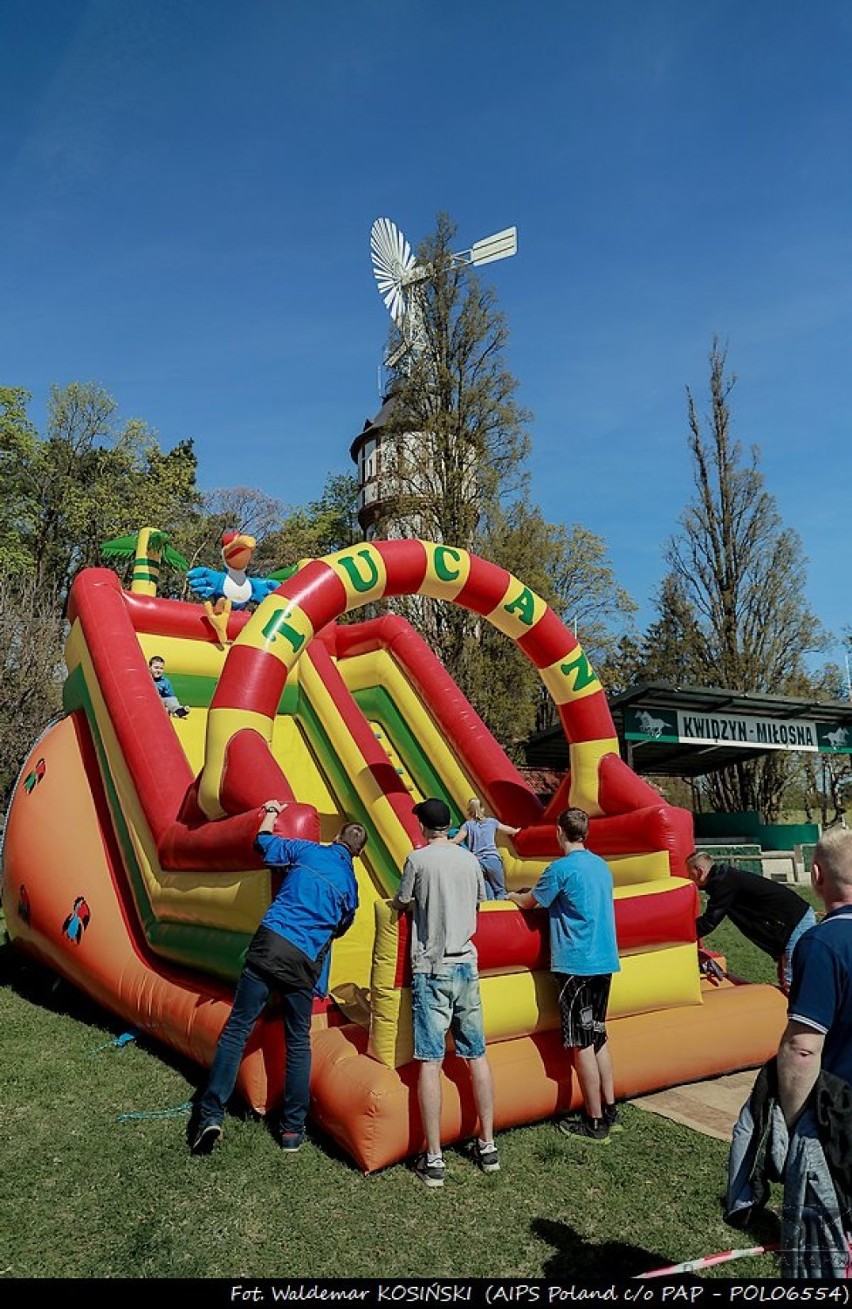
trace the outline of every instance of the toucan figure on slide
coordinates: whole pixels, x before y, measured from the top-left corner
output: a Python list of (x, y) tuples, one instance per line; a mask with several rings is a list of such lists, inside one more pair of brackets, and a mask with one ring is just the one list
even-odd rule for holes
[(285, 568), (267, 577), (249, 577), (246, 572), (257, 544), (253, 536), (235, 531), (226, 531), (221, 538), (221, 555), (225, 568), (224, 572), (202, 567), (191, 567), (187, 573), (188, 584), (204, 603), (204, 607), (222, 645), (228, 644), (227, 631), (228, 619), (232, 608), (241, 609), (252, 603), (258, 604), (296, 571), (295, 567)]

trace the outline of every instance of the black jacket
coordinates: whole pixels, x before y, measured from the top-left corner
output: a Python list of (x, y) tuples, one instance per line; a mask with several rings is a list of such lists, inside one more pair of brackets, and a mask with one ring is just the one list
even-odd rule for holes
[(706, 910), (696, 921), (696, 932), (699, 939), (707, 936), (727, 916), (750, 941), (778, 962), (793, 931), (810, 907), (805, 900), (787, 887), (770, 879), (738, 869), (731, 865), (713, 863), (703, 890), (707, 896)]

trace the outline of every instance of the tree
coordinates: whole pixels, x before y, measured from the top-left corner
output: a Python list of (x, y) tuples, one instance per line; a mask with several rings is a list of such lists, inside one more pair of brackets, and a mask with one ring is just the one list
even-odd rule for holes
[[(263, 563), (259, 561), (265, 539), (277, 530), (285, 511), (281, 501), (261, 490), (244, 486), (217, 488), (201, 494), (200, 507), (180, 533), (181, 546), (185, 553), (190, 567), (201, 565), (218, 570), (222, 568), (221, 539), (225, 532), (235, 530), (255, 537), (258, 544), (250, 572), (260, 576), (265, 570)], [(184, 598), (189, 594), (189, 588), (184, 579), (182, 590)], [(268, 571), (274, 571), (279, 565), (270, 565)]]
[[(795, 695), (805, 676), (803, 656), (824, 647), (824, 633), (804, 599), (805, 562), (798, 533), (782, 524), (774, 496), (765, 487), (756, 445), (746, 457), (731, 431), (730, 397), (737, 378), (726, 371), (726, 351), (715, 338), (709, 356), (710, 411), (703, 423), (691, 390), (687, 387), (688, 446), (692, 457), (695, 497), (681, 514), (679, 531), (670, 539), (665, 555), (669, 570), (657, 601), (659, 621), (648, 634), (643, 663), (649, 677), (755, 692)], [(719, 809), (759, 811), (770, 823), (778, 813), (791, 766), (789, 757), (778, 752), (759, 760), (735, 765), (704, 780), (711, 803)]]
[[(790, 784), (785, 799), (787, 806), (803, 810), (807, 821), (817, 821), (826, 826), (843, 820), (852, 782), (852, 758), (846, 753), (803, 753), (796, 756)], [(836, 662), (828, 662), (807, 678), (799, 690), (800, 695), (816, 702), (842, 702), (848, 707), (849, 694), (845, 671)]]
[(269, 533), (260, 544), (256, 561), (261, 570), (273, 571), (307, 558), (318, 558), (344, 548), (362, 539), (357, 517), (358, 489), (357, 481), (352, 475), (329, 473), (319, 498), (303, 506), (296, 506), (285, 512), (277, 528)]
[[(391, 377), (389, 391), (392, 401), (384, 427), (381, 455), (381, 513), (375, 528), (378, 535), (422, 538), (478, 550), (481, 526), (499, 511), (501, 501), (525, 486), (524, 461), (528, 452), (527, 414), (515, 401), (517, 382), (506, 369), (503, 356), (509, 332), (492, 290), (481, 285), (476, 275), (453, 260), (451, 246), (456, 229), (447, 215), (440, 214), (435, 232), (420, 246), (417, 261), (430, 275), (410, 290), (415, 308), (402, 333), (411, 331), (411, 316), (416, 320), (417, 345), (403, 353)], [(480, 690), (478, 707), (494, 730), (497, 726), (485, 694), (486, 681), (477, 670), (484, 625), (478, 617), (452, 605), (417, 597), (399, 599), (390, 606), (414, 622), (464, 692), (473, 699)], [(392, 329), (389, 358), (398, 352), (403, 336)]]
[(13, 387), (0, 392), (0, 469), (11, 474), (3, 484), (7, 491), (7, 519), (0, 541), (0, 564), (32, 575), (35, 585), (65, 593), (74, 574), (82, 567), (99, 564), (101, 542), (146, 525), (172, 532), (187, 525), (199, 502), (195, 485), (196, 461), (191, 441), (183, 441), (166, 453), (144, 421), (134, 419), (118, 426), (115, 401), (104, 388), (92, 382), (51, 389), (47, 437), (41, 439), (25, 413), (29, 394)]
[[(571, 624), (577, 624), (591, 658), (604, 658), (636, 607), (614, 579), (603, 542), (584, 527), (549, 524), (528, 495), (529, 413), (516, 402), (518, 383), (505, 366), (509, 329), (491, 288), (482, 287), (475, 273), (453, 258), (454, 225), (446, 215), (439, 215), (436, 230), (418, 250), (417, 264), (429, 274), (410, 288), (414, 320), (391, 332), (388, 357), (400, 356), (389, 383), (390, 403), (379, 454), (381, 488), (377, 535), (419, 537), (471, 549), (515, 574), (533, 588)], [(391, 602), (418, 628), (497, 737), (515, 755), (532, 729), (542, 694), (538, 675), (522, 655), (478, 616), (423, 596)], [(400, 347), (413, 335), (414, 347), (400, 354)]]
[[(389, 389), (392, 401), (385, 423), (381, 451), (382, 503), (376, 530), (379, 535), (422, 538), (477, 550), (480, 527), (507, 497), (524, 489), (527, 475), (523, 465), (530, 446), (525, 426), (529, 416), (514, 400), (518, 384), (505, 367), (504, 356), (509, 330), (491, 289), (483, 287), (474, 273), (455, 262), (451, 246), (456, 229), (446, 214), (440, 214), (435, 231), (419, 248), (417, 263), (430, 274), (410, 290), (415, 308), (401, 334), (391, 330), (390, 358), (415, 319), (417, 343), (403, 354), (392, 374)], [(418, 597), (400, 599), (391, 606), (415, 624), (466, 694), (473, 694), (475, 649), (481, 637), (482, 621), (458, 607)]]
[[(422, 344), (405, 352), (392, 374), (389, 389), (394, 401), (384, 429), (387, 439), (382, 448), (385, 521), (381, 526), (398, 536), (413, 536), (460, 545), (470, 544), (487, 509), (525, 486), (529, 439), (524, 427), (530, 416), (516, 403), (517, 380), (506, 370), (503, 353), (508, 343), (508, 327), (491, 288), (482, 287), (475, 273), (455, 262), (450, 248), (456, 229), (447, 215), (440, 214), (435, 232), (418, 251), (418, 265), (429, 269), (429, 276), (412, 289)], [(391, 348), (400, 345), (400, 335), (391, 330)]]
[(631, 681), (664, 681), (676, 686), (694, 684), (699, 669), (705, 664), (704, 636), (682, 576), (673, 570), (665, 576), (656, 594), (656, 608), (660, 616), (645, 632), (637, 652)]
[(61, 709), (62, 680), (64, 676), (63, 647), (66, 626), (61, 617), (62, 606), (59, 594), (48, 587), (36, 587), (24, 573), (0, 571), (0, 676), (4, 690), (0, 702), (0, 811), (5, 811), (22, 762), (22, 753)]
[[(512, 504), (507, 513), (500, 505), (493, 507), (477, 539), (478, 552), (509, 570), (542, 597), (578, 636), (596, 671), (606, 668), (631, 626), (636, 607), (629, 595), (616, 582), (603, 540), (582, 526), (548, 523), (538, 507), (524, 500)], [(521, 747), (534, 728), (556, 720), (555, 711), (534, 667), (504, 636), (486, 624), (482, 624), (478, 642), (470, 648), (470, 694), (482, 717), (511, 754), (521, 759)]]
[(26, 414), (31, 394), (22, 388), (0, 387), (0, 483), (3, 487), (4, 512), (0, 520), (0, 568), (15, 572), (28, 571), (32, 565), (32, 557), (26, 535), (37, 514), (36, 502), (37, 484), (31, 473), (38, 452), (38, 433)]

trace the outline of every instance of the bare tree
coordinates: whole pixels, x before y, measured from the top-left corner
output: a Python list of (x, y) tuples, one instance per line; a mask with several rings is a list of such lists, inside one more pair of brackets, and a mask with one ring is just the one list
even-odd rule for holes
[(304, 558), (317, 558), (334, 552), (363, 539), (357, 517), (358, 483), (350, 473), (328, 473), (320, 497), (302, 506), (292, 506), (280, 514), (276, 526), (260, 542), (256, 562), (258, 568), (272, 571), (297, 563)]
[(49, 720), (60, 712), (62, 687), (64, 677), (63, 648), (66, 626), (62, 618), (62, 603), (58, 592), (35, 586), (31, 578), (21, 575), (0, 573), (0, 675), (4, 692), (0, 700), (0, 808), (5, 809), (25, 754)]
[[(182, 540), (190, 567), (200, 565), (219, 569), (221, 565), (221, 537), (225, 531), (235, 530), (254, 536), (262, 549), (262, 542), (279, 528), (285, 511), (282, 502), (259, 489), (243, 486), (211, 489), (203, 494), (200, 511), (185, 528)], [(189, 593), (185, 581), (182, 589), (184, 597)]]
[[(417, 263), (430, 273), (416, 288), (419, 347), (404, 353), (390, 381), (391, 411), (385, 423), (381, 453), (382, 509), (375, 528), (378, 535), (428, 539), (475, 550), (490, 511), (525, 488), (529, 440), (525, 428), (529, 415), (516, 403), (517, 382), (504, 365), (508, 328), (492, 290), (481, 285), (475, 273), (454, 261), (451, 247), (456, 227), (442, 213), (433, 234), (420, 246)], [(417, 626), (467, 695), (475, 695), (477, 651), (483, 631), (480, 619), (456, 607), (417, 596), (392, 603)], [(391, 351), (400, 344), (399, 336), (391, 332)]]
[(382, 456), (390, 494), (385, 502), (388, 525), (396, 535), (415, 536), (469, 546), (489, 505), (519, 491), (527, 481), (524, 463), (530, 449), (525, 427), (530, 415), (516, 403), (517, 382), (504, 365), (509, 329), (491, 288), (483, 287), (471, 269), (459, 267), (450, 248), (456, 230), (447, 215), (439, 215), (436, 230), (419, 249), (417, 265), (429, 269), (429, 276), (416, 288), (422, 345), (403, 356), (389, 386), (394, 401), (384, 429), (388, 438)]
[[(378, 455), (380, 490), (375, 528), (378, 535), (433, 540), (470, 549), (515, 574), (534, 589), (573, 626), (581, 628), (584, 645), (597, 658), (612, 650), (619, 631), (631, 623), (635, 605), (614, 579), (604, 542), (579, 524), (549, 524), (528, 497), (529, 413), (517, 403), (518, 383), (505, 364), (510, 331), (493, 294), (452, 252), (455, 228), (448, 216), (439, 215), (436, 230), (418, 250), (417, 266), (428, 274), (412, 285), (417, 329), (414, 348), (400, 352), (405, 332), (391, 331), (389, 358), (397, 357)], [(390, 603), (416, 625), (504, 747), (520, 756), (521, 743), (532, 730), (542, 695), (539, 677), (522, 655), (478, 616), (425, 597), (403, 597)]]
[[(659, 632), (680, 629), (687, 639), (680, 652), (680, 674), (697, 685), (717, 686), (734, 690), (795, 695), (804, 675), (803, 655), (824, 648), (824, 633), (804, 598), (805, 561), (798, 533), (782, 524), (774, 496), (766, 489), (755, 445), (746, 457), (731, 431), (730, 397), (737, 379), (726, 371), (726, 349), (714, 338), (709, 358), (710, 411), (702, 423), (691, 389), (687, 388), (688, 443), (693, 463), (695, 495), (680, 517), (680, 527), (665, 551), (670, 571), (658, 598)], [(720, 808), (759, 811), (767, 822), (776, 817), (790, 772), (790, 757), (777, 753), (759, 760), (732, 766), (706, 780), (711, 803)], [(660, 666), (653, 649), (646, 649), (647, 670)]]

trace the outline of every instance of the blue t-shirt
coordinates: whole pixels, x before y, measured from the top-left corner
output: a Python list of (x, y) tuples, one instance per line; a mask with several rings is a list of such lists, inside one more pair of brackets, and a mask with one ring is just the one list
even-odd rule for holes
[[(316, 959), (332, 933), (347, 929), (358, 906), (358, 893), (351, 852), (341, 843), (326, 845), (304, 840), (282, 838), (270, 833), (260, 833), (255, 841), (269, 867), (287, 869), (281, 887), (262, 920), (263, 925), (288, 940), (312, 960)], [(317, 994), (326, 995), (330, 962), (329, 952), (325, 958), (315, 989)]]
[(174, 698), (175, 694), (171, 683), (164, 673), (158, 677), (153, 678), (155, 687), (156, 687), (161, 698)]
[(852, 1084), (852, 909), (844, 907), (827, 914), (821, 922), (804, 933), (795, 947), (793, 959), (793, 974), (788, 1005), (788, 1017), (826, 1034), (821, 1063), (822, 1068)]
[(532, 894), (539, 904), (549, 909), (551, 969), (558, 972), (587, 976), (620, 972), (615, 928), (612, 873), (602, 858), (584, 849), (574, 851), (556, 860), (545, 869)]

